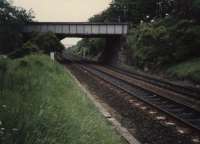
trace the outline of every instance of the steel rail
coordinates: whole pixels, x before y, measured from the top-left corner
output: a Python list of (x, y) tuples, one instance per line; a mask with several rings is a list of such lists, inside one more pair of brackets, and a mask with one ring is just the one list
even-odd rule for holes
[[(200, 113), (184, 105), (179, 104), (171, 100), (165, 98), (158, 95), (155, 95), (155, 93), (149, 92), (142, 89), (138, 89), (138, 87), (136, 87), (127, 82), (112, 75), (108, 74), (105, 73), (99, 70), (89, 66), (90, 65), (85, 66), (84, 64), (78, 64), (77, 68), (78, 67), (88, 72), (94, 76), (95, 76), (121, 90), (132, 96), (133, 96), (147, 104), (165, 113), (170, 116), (187, 125), (195, 129), (196, 130), (200, 131)], [(137, 94), (140, 93), (140, 92), (144, 94), (145, 95)]]

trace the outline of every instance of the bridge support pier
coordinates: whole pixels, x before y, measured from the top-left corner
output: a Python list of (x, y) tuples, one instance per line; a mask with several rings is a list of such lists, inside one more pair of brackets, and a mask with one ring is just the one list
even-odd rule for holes
[(125, 62), (126, 60), (126, 58), (124, 54), (123, 53), (126, 46), (126, 38), (125, 36), (122, 36), (118, 37), (110, 37), (106, 39), (106, 46), (103, 53), (102, 52), (102, 57), (100, 59), (101, 62), (106, 64), (110, 64), (117, 65)]

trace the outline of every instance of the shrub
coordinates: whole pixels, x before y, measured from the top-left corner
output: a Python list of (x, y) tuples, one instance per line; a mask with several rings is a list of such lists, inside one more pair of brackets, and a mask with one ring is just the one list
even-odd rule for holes
[(83, 40), (79, 41), (77, 45), (70, 48), (69, 51), (71, 51), (73, 53), (81, 56), (94, 57), (103, 52), (104, 49), (106, 45), (106, 40), (102, 38), (89, 38), (91, 39), (85, 38), (87, 39), (81, 39)]
[(56, 36), (54, 33), (50, 32), (46, 33), (34, 33), (32, 34), (32, 38), (23, 45), (22, 48), (15, 51), (10, 54), (9, 53), (9, 57), (14, 58), (19, 58), (30, 54), (37, 53), (42, 53), (49, 54), (50, 52), (54, 52), (61, 53), (64, 48), (64, 47), (60, 42), (60, 41)]
[(32, 21), (33, 16), (32, 15), (32, 11), (26, 11), (25, 9), (13, 6), (8, 3), (7, 0), (1, 0), (0, 3), (0, 26), (1, 24), (0, 31), (0, 54), (7, 54), (12, 53), (17, 50), (20, 49), (23, 44), (23, 37), (19, 30), (20, 30), (21, 26), (26, 23)]
[(166, 27), (165, 26), (161, 26), (155, 27), (151, 25), (147, 24), (142, 24), (135, 29), (135, 34), (132, 36), (131, 34), (128, 39), (129, 43), (130, 46), (133, 51), (133, 61), (134, 59), (136, 65), (140, 66), (149, 65), (159, 65), (169, 61), (170, 57), (171, 47), (171, 43), (169, 42), (170, 38), (169, 34)]
[(129, 47), (132, 51), (133, 63), (140, 67), (148, 66), (152, 68), (159, 66), (168, 64), (172, 64), (178, 61), (179, 62), (192, 58), (200, 56), (200, 48), (199, 50), (200, 42), (200, 26), (194, 22), (189, 20), (179, 20), (165, 19), (167, 20), (162, 20), (152, 24), (145, 23), (138, 26), (137, 28), (133, 29), (131, 34), (128, 38)]
[(186, 62), (184, 62), (174, 65), (169, 68), (168, 69), (167, 71), (170, 75), (175, 76), (182, 79), (188, 79), (193, 81), (196, 82), (200, 83), (200, 58), (197, 58), (190, 60)]
[(186, 20), (182, 20), (175, 24), (175, 25), (170, 27), (170, 34), (171, 36), (174, 41), (175, 48), (174, 51), (174, 60), (179, 61), (181, 61), (195, 57), (196, 57), (200, 56), (200, 52), (199, 48), (200, 44), (200, 26), (196, 24), (192, 21)]
[(41, 33), (36, 36), (31, 40), (30, 41), (34, 44), (38, 46), (41, 51), (48, 54), (53, 51), (56, 52), (61, 52), (64, 48), (64, 47), (60, 42), (60, 41), (56, 36), (54, 33), (50, 32), (46, 33)]
[(35, 44), (29, 41), (25, 43), (22, 48), (10, 54), (9, 57), (14, 58), (18, 58), (31, 54), (40, 52), (39, 47)]

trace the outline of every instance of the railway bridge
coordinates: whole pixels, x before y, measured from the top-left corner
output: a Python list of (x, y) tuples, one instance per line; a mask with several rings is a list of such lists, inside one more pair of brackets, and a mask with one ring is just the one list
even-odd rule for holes
[(24, 33), (39, 32), (43, 33), (47, 32), (51, 32), (55, 33), (60, 40), (67, 37), (71, 37), (92, 38), (106, 38), (106, 46), (103, 55), (102, 59), (109, 62), (111, 61), (115, 62), (118, 58), (119, 53), (120, 49), (123, 49), (126, 40), (126, 36), (128, 32), (128, 24), (126, 23), (100, 23), (80, 22), (33, 22), (27, 24), (22, 28), (22, 32)]
[(127, 34), (128, 26), (128, 24), (124, 23), (100, 23), (80, 22), (32, 22), (34, 23), (29, 23), (23, 27), (23, 32), (27, 32), (26, 33), (35, 31), (38, 32), (48, 32), (50, 31), (54, 33), (59, 35), (63, 35), (65, 37), (114, 37), (112, 36), (119, 37)]

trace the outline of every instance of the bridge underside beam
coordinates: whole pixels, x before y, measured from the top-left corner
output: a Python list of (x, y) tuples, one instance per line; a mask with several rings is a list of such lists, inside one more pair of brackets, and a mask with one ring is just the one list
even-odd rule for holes
[(75, 38), (73, 37), (82, 38), (114, 38), (121, 37), (121, 35), (80, 35), (82, 34), (78, 35), (80, 34), (76, 35), (62, 34), (56, 34), (57, 37), (61, 40), (65, 38)]

